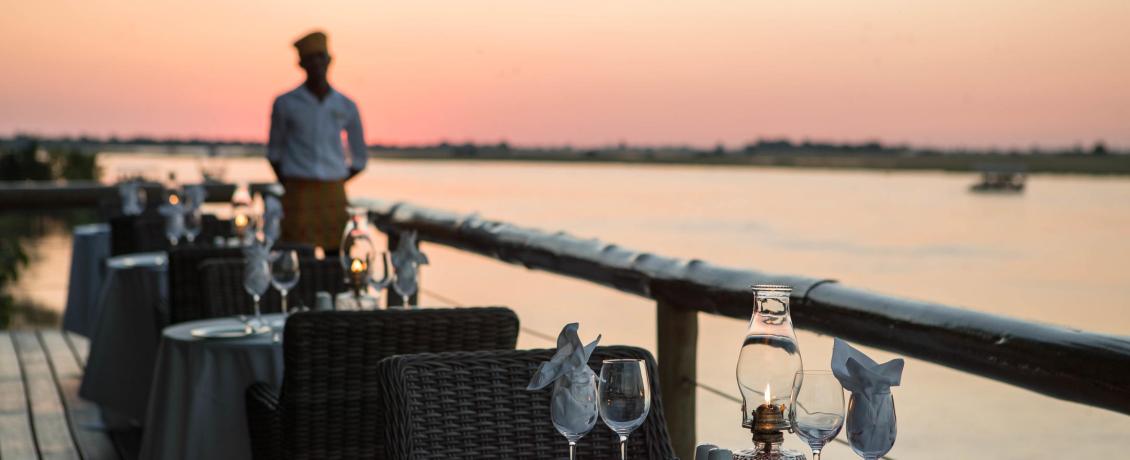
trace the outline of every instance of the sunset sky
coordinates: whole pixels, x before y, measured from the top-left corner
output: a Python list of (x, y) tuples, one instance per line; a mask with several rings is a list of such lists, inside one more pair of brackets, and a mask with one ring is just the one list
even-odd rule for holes
[(1130, 0), (787, 0), (622, 0), (280, 1), (6, 0), (0, 26), (0, 136), (17, 133), (265, 139), (271, 100), (302, 82), (291, 42), (313, 27), (327, 30), (334, 58), (330, 81), (360, 105), (369, 142), (404, 144), (467, 140), (531, 145), (678, 144), (711, 145), (720, 141), (734, 147), (761, 136), (849, 142), (870, 139), (937, 146), (1055, 147), (1104, 141), (1115, 146), (1130, 146)]

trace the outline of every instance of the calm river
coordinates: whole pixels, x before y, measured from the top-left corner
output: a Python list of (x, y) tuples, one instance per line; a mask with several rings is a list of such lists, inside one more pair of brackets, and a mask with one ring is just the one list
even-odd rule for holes
[[(1130, 333), (1130, 179), (1075, 176), (1032, 176), (1023, 196), (992, 196), (967, 193), (973, 175), (921, 172), (870, 172), (724, 167), (405, 161), (373, 161), (364, 175), (350, 184), (350, 195), (400, 200), (551, 230), (560, 230), (671, 256), (701, 259), (728, 266), (836, 279), (851, 286), (1021, 318), (1113, 334)], [(898, 441), (890, 454), (895, 459), (992, 458), (999, 459), (1120, 458), (1130, 451), (1130, 417), (1053, 399), (921, 361), (908, 360), (902, 386), (894, 389), (899, 419)], [(580, 321), (582, 339), (604, 334), (603, 344), (635, 344), (655, 350), (654, 306), (648, 301), (616, 291), (427, 244), (423, 248), (432, 260), (422, 275), (427, 304), (506, 305), (518, 311), (525, 329), (554, 336), (565, 322)], [(737, 396), (734, 367), (746, 324), (742, 321), (700, 314), (699, 380)], [(739, 405), (699, 390), (698, 438), (729, 446), (747, 446), (750, 436), (739, 427)], [(65, 284), (66, 262), (66, 237), (44, 239), (41, 258), (29, 277), (44, 303), (62, 306)], [(186, 158), (102, 155), (103, 177), (144, 170), (153, 178), (175, 169), (182, 180), (198, 178), (196, 161)], [(801, 331), (799, 337), (806, 368), (828, 368), (832, 338)], [(227, 180), (272, 180), (266, 162), (256, 159), (229, 160)], [(522, 333), (520, 347), (548, 347), (554, 344), (534, 334)], [(827, 459), (857, 458), (841, 443), (828, 448)], [(879, 361), (896, 356), (866, 348)], [(1130, 369), (1110, 369), (1128, 376)]]

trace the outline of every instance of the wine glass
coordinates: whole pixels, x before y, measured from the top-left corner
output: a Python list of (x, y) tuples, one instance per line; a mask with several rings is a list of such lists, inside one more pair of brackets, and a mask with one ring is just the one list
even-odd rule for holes
[(838, 435), (844, 423), (844, 407), (843, 388), (831, 371), (816, 371), (807, 370), (797, 373), (795, 378), (803, 381), (796, 396), (796, 402), (791, 407), (790, 416), (792, 424), (798, 436), (808, 444), (813, 453), (813, 460), (819, 460), (823, 447)]
[(563, 376), (556, 381), (554, 385), (551, 402), (551, 419), (556, 429), (567, 439), (569, 446), (569, 460), (575, 460), (577, 442), (589, 432), (595, 425), (598, 416), (597, 397), (597, 386), (595, 380), (595, 375), (590, 372)]
[(847, 420), (847, 436), (854, 452), (866, 460), (874, 460), (878, 459), (890, 451), (894, 444), (897, 432), (895, 410), (893, 396), (889, 391), (866, 397), (853, 393), (849, 400)]
[(262, 333), (269, 331), (269, 327), (264, 321), (261, 313), (260, 304), (261, 297), (269, 287), (271, 280), (271, 273), (268, 265), (268, 261), (264, 259), (256, 260), (248, 259), (245, 267), (244, 278), (244, 288), (247, 293), (252, 296), (254, 303), (254, 316), (255, 326), (247, 325), (254, 332)]
[(184, 227), (183, 232), (187, 241), (190, 245), (194, 243), (195, 238), (201, 233), (203, 224), (202, 221), (203, 216), (199, 209), (189, 209), (183, 216)]
[(605, 359), (601, 367), (599, 392), (600, 400), (600, 415), (605, 424), (619, 436), (620, 441), (621, 459), (626, 460), (626, 442), (630, 433), (643, 423), (650, 409), (651, 398), (648, 373), (644, 361), (639, 359)]
[(299, 259), (296, 250), (284, 250), (282, 251), (273, 251), (270, 256), (271, 264), (271, 283), (274, 288), (280, 292), (281, 298), (281, 309), (284, 314), (288, 313), (287, 298), (289, 290), (293, 289), (299, 281), (300, 276)]

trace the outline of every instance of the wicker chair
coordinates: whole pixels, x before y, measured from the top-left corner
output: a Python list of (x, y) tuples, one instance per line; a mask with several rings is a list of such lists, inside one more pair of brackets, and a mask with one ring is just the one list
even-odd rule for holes
[[(163, 216), (155, 213), (132, 216), (118, 216), (110, 219), (111, 233), (111, 255), (120, 255), (141, 252), (170, 250), (170, 245), (165, 234), (165, 220)], [(201, 223), (201, 233), (194, 239), (201, 245), (209, 245), (217, 235), (225, 237), (231, 234), (231, 220), (222, 220), (213, 215), (203, 215)]]
[[(489, 459), (536, 459), (567, 458), (567, 442), (552, 425), (550, 414), (551, 390), (527, 391), (526, 386), (541, 362), (549, 359), (555, 350), (525, 350), (521, 351), (424, 354), (395, 356), (382, 361), (378, 367), (386, 417), (384, 442), (387, 459), (460, 458)], [(652, 405), (647, 419), (629, 438), (627, 449), (632, 458), (674, 459), (662, 407), (655, 361), (648, 351), (633, 347), (613, 346), (597, 348), (588, 364), (598, 373), (602, 359), (623, 358), (645, 359), (651, 377)], [(620, 459), (618, 437), (601, 422), (578, 443), (578, 454), (587, 459)]]
[(157, 213), (132, 216), (118, 216), (110, 219), (111, 235), (111, 255), (115, 256), (140, 252), (157, 251), (164, 251), (170, 246), (164, 232), (164, 218)]
[[(204, 277), (201, 267), (202, 262), (212, 259), (235, 259), (242, 258), (242, 250), (238, 248), (219, 248), (221, 247), (199, 246), (177, 246), (168, 252), (168, 266), (170, 322), (176, 323), (213, 317), (207, 304), (209, 300), (205, 294)], [(296, 249), (301, 257), (312, 257), (313, 249), (306, 245), (293, 245), (279, 243), (276, 247), (286, 249)], [(243, 292), (241, 279), (236, 286), (240, 286), (237, 292)]]
[[(243, 279), (245, 264), (245, 258), (212, 258), (199, 263), (199, 273), (202, 279), (203, 302), (198, 303), (194, 314), (203, 318), (253, 313), (253, 301), (243, 288)], [(292, 307), (302, 305), (313, 308), (317, 291), (324, 291), (335, 294), (344, 290), (344, 274), (338, 258), (328, 258), (321, 260), (310, 257), (303, 257), (299, 263), (301, 273), (298, 284), (288, 294), (288, 305)], [(267, 291), (261, 301), (261, 308), (264, 313), (272, 313), (281, 311), (281, 294), (273, 288)]]
[(512, 350), (516, 344), (519, 322), (515, 313), (507, 308), (482, 308), (312, 312), (298, 313), (289, 317), (284, 332), (284, 378), (279, 396), (266, 384), (258, 383), (248, 388), (246, 395), (248, 421), (255, 458), (330, 459), (365, 459), (382, 458), (381, 433), (385, 418), (381, 411), (377, 364), (382, 359), (396, 354), (464, 350)]

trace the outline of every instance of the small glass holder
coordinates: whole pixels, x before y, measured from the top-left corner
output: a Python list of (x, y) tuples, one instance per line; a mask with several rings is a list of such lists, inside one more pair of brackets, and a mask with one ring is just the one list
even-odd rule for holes
[(343, 292), (336, 295), (334, 306), (335, 310), (375, 310), (379, 308), (379, 299), (369, 294), (356, 294), (352, 292)]

